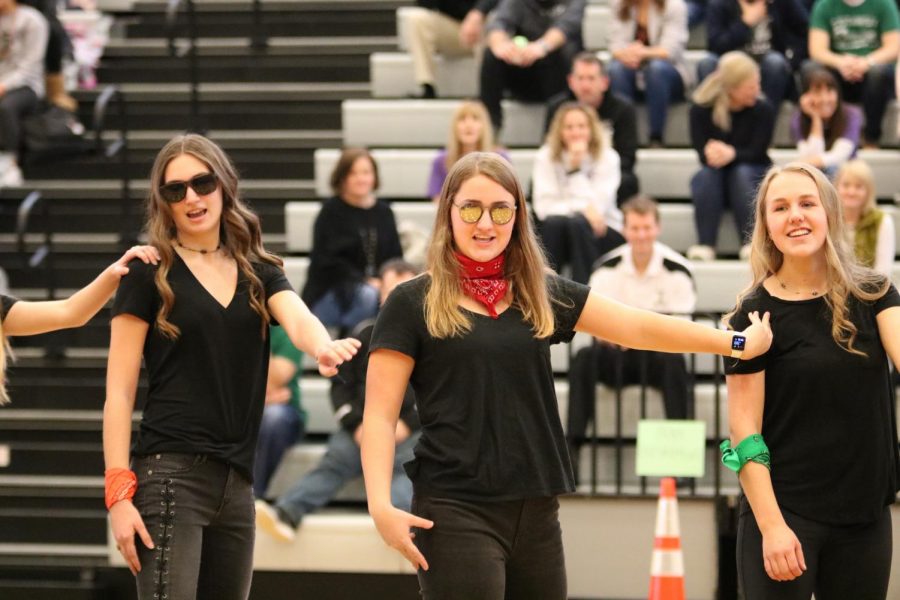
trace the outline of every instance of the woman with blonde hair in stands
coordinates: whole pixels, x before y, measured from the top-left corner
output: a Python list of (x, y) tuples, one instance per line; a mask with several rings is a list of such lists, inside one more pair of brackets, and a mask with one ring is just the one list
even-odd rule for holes
[(877, 208), (874, 176), (870, 167), (864, 160), (854, 159), (841, 166), (835, 177), (835, 186), (841, 201), (847, 238), (858, 260), (863, 264), (890, 278), (892, 274), (896, 250), (895, 245), (895, 228), (892, 216)]
[(62, 329), (79, 327), (85, 324), (104, 306), (115, 291), (122, 277), (129, 272), (128, 264), (135, 258), (147, 263), (156, 264), (160, 255), (154, 248), (146, 246), (134, 246), (89, 284), (65, 300), (37, 301), (24, 301), (8, 295), (0, 294), (0, 405), (7, 404), (10, 400), (6, 387), (7, 380), (5, 374), (6, 366), (11, 354), (8, 342), (8, 337), (35, 335)]
[[(743, 351), (747, 358), (763, 353), (772, 341), (767, 317), (752, 316), (753, 324), (741, 335), (625, 306), (550, 272), (534, 233), (522, 189), (509, 163), (493, 153), (470, 153), (454, 164), (443, 187), (428, 254), (427, 273), (397, 286), (380, 311), (371, 339), (363, 426), (362, 454), (369, 510), (382, 537), (417, 569), (423, 600), (479, 600), (566, 599), (566, 576), (556, 496), (574, 491), (573, 474), (557, 406), (549, 345), (571, 340), (577, 330), (626, 346), (672, 352), (712, 352), (726, 355)], [(408, 383), (413, 387), (423, 433), (406, 468), (415, 489), (411, 513), (392, 506), (390, 496), (397, 419)]]
[[(269, 357), (269, 324), (277, 320), (296, 347), (316, 359), (321, 375), (336, 375), (338, 365), (354, 356), (359, 343), (354, 340), (331, 340), (326, 330), (294, 292), (285, 278), (280, 259), (263, 248), (259, 219), (240, 199), (237, 171), (222, 149), (204, 136), (189, 134), (175, 137), (159, 151), (151, 171), (147, 210), (147, 229), (151, 243), (161, 251), (158, 269), (132, 262), (113, 303), (103, 430), (107, 505), (113, 539), (135, 577), (139, 599), (193, 600), (197, 599), (246, 600), (250, 590), (255, 533), (252, 473), (257, 437), (264, 406)], [(137, 438), (132, 447), (132, 420), (142, 362), (146, 365), (148, 387)]]
[(898, 489), (898, 449), (890, 363), (900, 361), (900, 295), (886, 277), (859, 264), (845, 238), (841, 204), (836, 190), (820, 170), (802, 162), (771, 168), (758, 188), (751, 254), (752, 284), (738, 296), (737, 306), (724, 320), (736, 330), (749, 323), (748, 314), (767, 310), (779, 332), (769, 350), (752, 361), (726, 361), (731, 440), (722, 443), (723, 463), (737, 472), (743, 492), (739, 508), (737, 559), (739, 580), (747, 600), (826, 600), (885, 600), (891, 568), (891, 507)]
[(572, 271), (572, 279), (580, 283), (587, 283), (594, 262), (598, 257), (624, 243), (621, 233), (622, 215), (617, 206), (616, 196), (621, 178), (619, 154), (612, 148), (593, 107), (569, 101), (558, 108), (544, 142), (535, 156), (532, 175), (532, 201), (535, 214), (539, 221), (540, 233), (552, 267), (558, 271), (568, 264)]
[(495, 145), (490, 118), (484, 105), (479, 100), (465, 100), (459, 104), (453, 114), (448, 134), (447, 146), (433, 159), (427, 194), (435, 203), (439, 200), (441, 189), (448, 172), (457, 161), (471, 151), (486, 152), (495, 151), (508, 160), (509, 156), (506, 152)]
[(775, 112), (770, 103), (760, 96), (760, 72), (758, 64), (748, 55), (739, 51), (731, 51), (721, 57), (716, 68), (696, 89), (690, 111), (690, 132), (691, 142), (701, 162), (701, 169), (690, 179), (698, 243), (688, 249), (687, 257), (692, 260), (710, 261), (715, 259), (720, 220), (726, 206), (730, 206), (737, 228), (738, 238), (742, 245), (739, 257), (747, 259), (749, 235), (752, 225), (752, 206), (755, 187), (771, 163), (767, 151), (774, 132)]

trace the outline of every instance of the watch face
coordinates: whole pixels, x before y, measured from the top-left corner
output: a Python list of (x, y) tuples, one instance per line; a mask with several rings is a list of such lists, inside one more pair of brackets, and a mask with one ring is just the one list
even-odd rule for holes
[(732, 339), (732, 350), (737, 351), (744, 351), (746, 339), (745, 336), (739, 335), (734, 335)]

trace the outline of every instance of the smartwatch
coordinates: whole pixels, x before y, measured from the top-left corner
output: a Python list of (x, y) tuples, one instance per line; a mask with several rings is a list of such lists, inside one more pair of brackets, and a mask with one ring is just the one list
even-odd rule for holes
[(738, 334), (734, 334), (732, 338), (731, 347), (731, 351), (730, 355), (732, 358), (741, 359), (743, 352), (745, 348), (746, 341), (746, 337), (742, 335)]

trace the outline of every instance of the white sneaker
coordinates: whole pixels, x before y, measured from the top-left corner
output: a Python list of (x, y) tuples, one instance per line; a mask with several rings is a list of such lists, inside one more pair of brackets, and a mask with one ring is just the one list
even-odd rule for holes
[(24, 183), (24, 178), (21, 170), (14, 162), (10, 162), (0, 175), (0, 186), (5, 187), (21, 187)]
[(706, 245), (692, 245), (687, 251), (686, 255), (689, 260), (701, 262), (708, 262), (716, 260), (716, 254), (713, 247)]
[(739, 259), (743, 261), (747, 261), (750, 259), (751, 249), (751, 244), (745, 244), (740, 248), (739, 253)]
[(280, 518), (276, 509), (263, 500), (259, 499), (255, 501), (256, 515), (256, 526), (277, 540), (286, 543), (293, 542), (296, 536), (296, 532), (294, 528)]

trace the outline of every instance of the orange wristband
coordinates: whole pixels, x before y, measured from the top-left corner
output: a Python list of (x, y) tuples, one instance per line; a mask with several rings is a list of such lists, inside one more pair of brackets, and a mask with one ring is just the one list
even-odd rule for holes
[(131, 499), (134, 495), (137, 488), (137, 481), (135, 473), (129, 469), (117, 468), (105, 470), (105, 502), (108, 510), (116, 503), (122, 500)]

